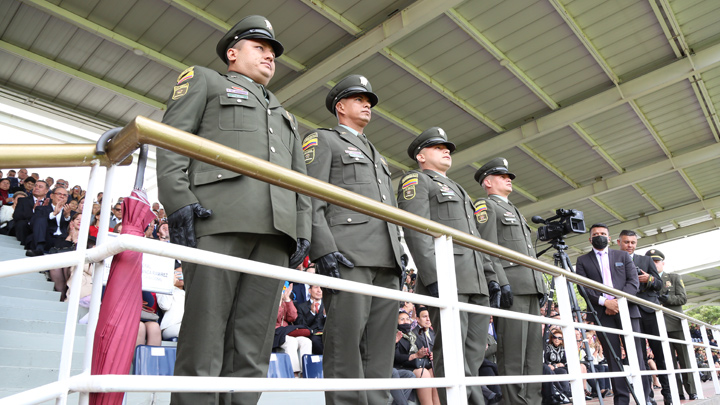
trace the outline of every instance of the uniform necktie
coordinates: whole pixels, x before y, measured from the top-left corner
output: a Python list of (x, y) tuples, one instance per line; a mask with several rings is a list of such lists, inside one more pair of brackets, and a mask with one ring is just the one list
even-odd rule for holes
[(264, 97), (267, 103), (268, 101), (269, 103), (269, 96), (265, 87), (265, 86), (262, 85), (258, 83), (256, 83), (261, 90), (262, 90)]
[(369, 151), (369, 144), (366, 136), (363, 132), (363, 134), (359, 134), (358, 136), (363, 143), (368, 149)]
[[(602, 266), (603, 278), (603, 284), (609, 287), (614, 288), (612, 281), (612, 277), (610, 272), (609, 263), (609, 255), (607, 260), (603, 260), (603, 256), (609, 253), (606, 252), (602, 251), (598, 252)], [(614, 299), (615, 297), (611, 295), (603, 293), (603, 294), (606, 299)]]

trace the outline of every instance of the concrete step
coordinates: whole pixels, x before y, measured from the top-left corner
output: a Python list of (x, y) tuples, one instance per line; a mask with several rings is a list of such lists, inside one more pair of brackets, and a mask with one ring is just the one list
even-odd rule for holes
[[(23, 349), (34, 349), (56, 351), (62, 350), (63, 339), (63, 335), (55, 334), (44, 334), (20, 332), (0, 330), (0, 347), (6, 348)], [(73, 352), (83, 352), (85, 344), (85, 336), (76, 336), (74, 341)], [(2, 381), (1, 376), (0, 381)]]
[[(5, 388), (25, 390), (38, 387), (58, 380), (58, 370), (57, 366), (52, 368), (12, 367), (0, 366), (0, 380)], [(79, 369), (71, 370), (71, 375), (79, 374)]]
[(37, 273), (35, 273), (38, 277), (31, 278), (27, 277), (33, 274), (26, 274), (0, 278), (0, 286), (13, 287), (51, 291), (53, 288), (53, 284), (47, 281), (44, 275)]
[(47, 290), (42, 290), (17, 287), (12, 287), (0, 285), (0, 296), (8, 297), (23, 298), (52, 301), (55, 302), (60, 302), (60, 292), (52, 291), (53, 285), (51, 282), (46, 284), (51, 288)]
[(27, 308), (22, 308), (6, 306), (0, 306), (0, 318), (17, 319), (25, 320), (26, 319), (31, 319), (44, 321), (59, 322), (64, 323), (66, 319), (66, 310), (59, 311), (55, 310), (50, 310)]
[[(34, 319), (23, 319), (1, 318), (0, 316), (0, 330), (21, 332), (41, 334), (47, 334), (64, 335), (65, 323), (63, 318), (63, 322), (42, 321)], [(78, 324), (76, 327), (76, 336), (85, 336), (87, 325), (83, 324)]]
[(67, 311), (68, 304), (64, 302), (42, 300), (20, 297), (14, 297), (0, 296), (0, 307), (22, 308), (47, 310), (62, 311)]
[[(59, 367), (62, 352), (39, 349), (0, 348), (0, 366), (15, 367)], [(72, 368), (76, 368), (80, 369), (82, 365), (84, 353), (82, 351), (73, 353), (72, 360)]]

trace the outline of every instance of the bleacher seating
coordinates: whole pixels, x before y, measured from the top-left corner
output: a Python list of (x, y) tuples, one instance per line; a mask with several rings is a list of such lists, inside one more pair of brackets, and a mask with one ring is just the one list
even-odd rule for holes
[(294, 378), (294, 373), (292, 367), (291, 361), (289, 355), (285, 353), (272, 353), (271, 355), (267, 378)]
[(302, 356), (302, 374), (303, 378), (323, 378), (323, 362), (322, 364), (323, 356), (321, 355), (316, 355), (306, 354)]

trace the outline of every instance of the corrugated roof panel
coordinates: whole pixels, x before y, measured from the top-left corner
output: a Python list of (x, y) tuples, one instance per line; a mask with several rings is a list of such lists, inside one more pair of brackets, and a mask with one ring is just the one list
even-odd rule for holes
[[(124, 87), (141, 95), (148, 95), (148, 91), (159, 82), (169, 75), (168, 74), (171, 70), (163, 66), (156, 63), (149, 63), (134, 76), (130, 79)], [(165, 102), (164, 98), (158, 101)]]
[(676, 152), (694, 145), (703, 144), (714, 141), (714, 137), (705, 118), (702, 109), (689, 81), (686, 80), (670, 86), (644, 97), (637, 99), (637, 103), (668, 149), (672, 152)]
[(173, 40), (182, 35), (186, 28), (192, 21), (191, 16), (173, 7), (169, 7), (156, 19), (152, 25), (144, 30), (143, 35), (136, 41), (156, 50), (161, 50), (170, 44)]
[(626, 186), (603, 194), (597, 197), (597, 199), (626, 219), (633, 219), (645, 215), (656, 212), (657, 210), (631, 186)]
[[(208, 25), (196, 20), (193, 20), (187, 24), (187, 29), (181, 31), (174, 37), (161, 49), (162, 53), (167, 55), (176, 60), (189, 65), (193, 65), (201, 62), (195, 59), (195, 52), (209, 47), (213, 51), (216, 43), (220, 40), (222, 34)], [(145, 39), (142, 37), (140, 43)]]
[(621, 167), (625, 168), (663, 156), (664, 154), (659, 146), (635, 113), (629, 105), (624, 104), (578, 123), (580, 127), (586, 131)]
[(51, 2), (57, 4), (62, 8), (67, 10), (84, 18), (88, 16), (96, 5), (103, 0), (63, 0), (59, 1), (55, 0)]
[(702, 73), (701, 76), (704, 82), (713, 105), (720, 106), (720, 68), (715, 68)]
[(17, 88), (28, 91), (34, 88), (39, 77), (43, 75), (47, 69), (41, 66), (25, 60), (22, 60), (12, 72), (11, 79), (14, 85)]
[(720, 195), (720, 160), (715, 159), (684, 169), (685, 173), (704, 198), (708, 198)]
[(2, 40), (24, 49), (29, 49), (50, 19), (50, 16), (24, 4), (14, 13), (12, 21), (7, 26), (2, 36)]
[(13, 73), (18, 67), (23, 60), (13, 54), (8, 53), (0, 50), (0, 80), (3, 84), (7, 85)]
[[(125, 113), (118, 117), (118, 121), (125, 122), (130, 122), (139, 115), (141, 116), (148, 117), (154, 114), (157, 110), (144, 104), (140, 103), (134, 103)], [(162, 116), (160, 114), (160, 119)]]
[[(542, 165), (517, 148), (513, 148), (503, 152), (503, 157), (508, 160), (508, 166), (513, 173), (517, 176), (514, 182), (520, 187), (536, 197), (540, 198), (552, 195), (558, 192), (570, 191), (572, 188), (565, 182), (554, 175)], [(480, 161), (479, 164), (485, 164), (487, 161)]]
[(78, 29), (71, 26), (63, 21), (55, 18), (51, 18), (47, 22), (29, 50), (32, 52), (50, 59), (54, 59), (62, 51)]
[(71, 106), (78, 106), (93, 89), (92, 85), (80, 79), (73, 78), (67, 83), (60, 96), (56, 99), (63, 104)]
[(87, 19), (100, 25), (111, 29), (115, 27), (133, 7), (144, 8), (142, 4), (138, 5), (137, 2), (118, 2), (115, 0), (101, 0), (92, 8), (92, 12), (88, 15)]
[[(553, 100), (561, 104), (565, 100), (577, 96), (578, 90), (575, 86), (580, 82), (583, 87), (594, 88), (601, 85), (610, 83), (607, 77), (601, 70), (594, 59), (586, 55), (572, 61), (568, 60), (560, 69), (553, 60), (534, 66), (533, 71), (537, 76), (535, 83), (543, 89), (548, 95), (552, 95)], [(568, 76), (567, 72), (576, 72)]]
[(556, 208), (575, 209), (583, 212), (586, 227), (588, 231), (590, 226), (597, 223), (603, 223), (609, 226), (611, 226), (620, 222), (619, 220), (610, 214), (590, 199), (583, 199), (585, 200), (578, 201), (569, 206), (558, 207)]
[(162, 16), (162, 14), (171, 6), (164, 2), (152, 1), (146, 1), (144, 2), (139, 2), (126, 13), (121, 20), (117, 23), (113, 29), (117, 33), (137, 42), (149, 27)]
[(592, 2), (574, 1), (567, 4), (567, 9), (573, 16), (576, 22), (610, 66), (616, 75), (621, 76), (664, 58), (672, 58), (674, 55), (655, 16), (649, 3), (645, 1), (603, 2)]
[(641, 188), (646, 191), (648, 195), (662, 207), (667, 210), (675, 207), (697, 201), (697, 199), (687, 184), (679, 173), (675, 171), (647, 180), (637, 183)]
[(18, 10), (21, 6), (21, 3), (12, 1), (4, 1), (0, 3), (0, 37), (3, 36), (5, 31), (12, 22)]
[(83, 30), (76, 30), (73, 36), (62, 51), (55, 59), (58, 62), (78, 70), (100, 77), (104, 75), (120, 57), (122, 52), (119, 46), (108, 42)]
[(37, 78), (37, 82), (32, 90), (33, 93), (42, 94), (47, 99), (53, 99), (59, 95), (66, 86), (66, 85), (71, 79), (69, 75), (48, 69), (42, 75)]
[(527, 144), (529, 148), (559, 170), (573, 181), (581, 185), (594, 181), (595, 177), (615, 174), (614, 169), (568, 126)]
[(147, 65), (151, 63), (148, 59), (137, 55), (130, 51), (126, 51), (124, 54), (105, 75), (105, 79), (113, 83), (119, 83), (124, 86), (138, 74)]
[[(390, 15), (395, 12), (405, 8), (414, 2), (414, 0), (404, 0), (376, 2), (370, 2), (348, 1), (326, 1), (325, 4), (358, 26), (365, 29), (369, 29), (380, 21), (385, 20)], [(342, 7), (342, 11), (335, 8), (337, 6)]]
[(720, 29), (717, 22), (720, 21), (720, 3), (714, 0), (671, 0), (670, 4), (682, 31), (689, 45), (699, 50), (717, 42), (717, 37), (720, 33)]

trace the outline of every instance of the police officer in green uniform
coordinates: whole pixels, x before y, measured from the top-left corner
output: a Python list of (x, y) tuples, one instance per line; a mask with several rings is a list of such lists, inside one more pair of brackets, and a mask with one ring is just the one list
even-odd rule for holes
[[(391, 206), (397, 206), (391, 184), (390, 171), (385, 160), (365, 136), (364, 130), (371, 118), (371, 108), (379, 102), (368, 80), (362, 75), (351, 75), (337, 82), (326, 98), (326, 107), (338, 120), (339, 125), (332, 129), (319, 129), (304, 136), (303, 147), (308, 175)], [(400, 244), (398, 227), (394, 224), (313, 198), (312, 241), (309, 258), (315, 262), (319, 274), (395, 289), (400, 288), (402, 248)], [(394, 355), (394, 340), (397, 323), (398, 302), (390, 300), (340, 291), (333, 293), (324, 294), (327, 316), (324, 332), (324, 348), (323, 369), (325, 378), (391, 378)], [(375, 391), (345, 391), (325, 392), (326, 404), (387, 404), (388, 392)]]
[[(494, 158), (476, 171), (474, 178), (480, 183), (487, 193), (489, 197), (475, 201), (474, 206), (477, 227), (483, 239), (534, 258), (536, 254), (532, 245), (531, 231), (524, 217), (508, 198), (512, 190), (512, 181), (516, 176), (508, 170), (507, 160), (503, 158)], [(543, 347), (541, 325), (537, 323), (495, 317), (494, 321), (498, 337), (498, 370), (500, 375), (542, 375), (542, 354)], [(545, 298), (545, 287), (541, 273), (525, 267), (494, 256), (489, 256), (498, 279), (498, 285), (490, 284), (490, 295), (499, 290), (501, 295), (501, 307), (514, 311), (539, 316), (541, 303)], [(540, 382), (527, 384), (513, 384), (501, 386), (506, 404), (538, 404), (542, 402)]]
[[(309, 197), (227, 170), (158, 148), (157, 159), (157, 175), (160, 199), (168, 214), (172, 242), (237, 257), (286, 267), (298, 262), (308, 249), (311, 232), (311, 203)], [(275, 72), (275, 57), (282, 55), (283, 47), (275, 38), (272, 24), (262, 16), (251, 16), (240, 20), (219, 42), (216, 49), (220, 58), (228, 64), (228, 72), (221, 73), (199, 66), (190, 67), (181, 73), (176, 82), (163, 119), (166, 124), (290, 169), (306, 173), (296, 118), (282, 107), (274, 95), (265, 88)], [(267, 374), (274, 333), (274, 326), (282, 285), (281, 281), (207, 266), (184, 263), (186, 301), (184, 318), (180, 332), (175, 375), (196, 376), (263, 377)], [(171, 396), (173, 404), (217, 404), (215, 393), (182, 393)], [(219, 394), (222, 404), (255, 404), (260, 393)]]
[[(398, 204), (400, 208), (472, 235), (477, 235), (472, 201), (464, 189), (445, 175), (452, 165), (451, 153), (455, 150), (455, 145), (448, 141), (443, 128), (433, 127), (421, 133), (409, 146), (406, 153), (418, 163), (420, 170), (411, 170), (402, 177), (398, 191)], [(453, 247), (459, 302), (489, 306), (487, 280), (497, 282), (491, 263), (479, 252), (457, 245)], [(405, 232), (405, 239), (414, 261), (418, 268), (417, 292), (438, 297), (435, 249), (433, 237), (407, 228)], [(461, 312), (461, 336), (464, 345), (465, 376), (476, 376), (484, 359), (488, 332), (489, 316), (471, 313)], [(444, 376), (444, 366), (442, 360), (442, 335), (439, 331), (440, 325), (439, 311), (435, 308), (430, 308), (431, 319), (436, 328), (437, 336), (433, 352), (436, 376)], [(468, 404), (483, 404), (482, 388), (478, 386), (468, 387)], [(446, 404), (446, 396), (441, 393), (440, 400)]]
[[(687, 303), (687, 297), (684, 284), (679, 274), (664, 272), (664, 265), (665, 255), (660, 251), (656, 249), (651, 249), (644, 254), (652, 258), (659, 274), (662, 280), (663, 285), (658, 299), (663, 306), (667, 308), (680, 313), (684, 313), (682, 306)], [(680, 364), (680, 368), (685, 369), (692, 368), (692, 363), (693, 359), (689, 356), (686, 345), (675, 343), (670, 343), (673, 364)], [(676, 374), (676, 378), (681, 399), (685, 399), (683, 392), (683, 387), (688, 394), (691, 401), (697, 399), (697, 392), (694, 377), (694, 373), (689, 372), (687, 373), (682, 373), (682, 382), (680, 379), (680, 374)], [(683, 331), (682, 323), (680, 319), (666, 313), (664, 317), (669, 338), (685, 340), (685, 335)], [(670, 402), (666, 396), (666, 404)]]

